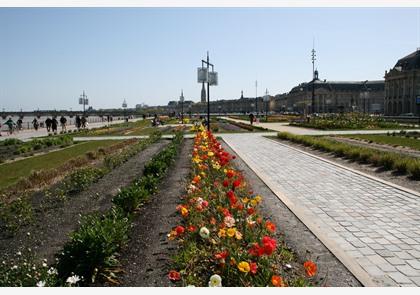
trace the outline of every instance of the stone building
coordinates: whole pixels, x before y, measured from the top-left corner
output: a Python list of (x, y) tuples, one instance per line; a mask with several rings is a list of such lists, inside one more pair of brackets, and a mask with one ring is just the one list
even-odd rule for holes
[(315, 71), (315, 76), (313, 80), (306, 83), (302, 83), (291, 90), (283, 99), (285, 100), (286, 110), (295, 112), (304, 113), (311, 111), (312, 97), (312, 87), (314, 87), (314, 98), (315, 102), (313, 110), (316, 113), (329, 113), (352, 112), (377, 113), (383, 113), (384, 91), (384, 81), (335, 81), (319, 80), (317, 71)]
[(420, 47), (416, 51), (398, 60), (395, 66), (389, 72), (385, 71), (385, 115), (400, 115), (406, 113), (411, 113), (420, 115), (419, 107), (416, 104), (416, 98), (420, 98)]

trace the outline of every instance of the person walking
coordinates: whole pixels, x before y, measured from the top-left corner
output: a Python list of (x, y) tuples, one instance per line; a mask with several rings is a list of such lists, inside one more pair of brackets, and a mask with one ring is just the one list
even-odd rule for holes
[(35, 117), (32, 122), (34, 128), (36, 132), (37, 131), (39, 127), (39, 123), (37, 119)]
[(63, 116), (61, 116), (60, 121), (60, 122), (62, 129), (63, 132), (68, 130), (66, 130), (66, 125), (67, 119)]
[(13, 118), (11, 117), (3, 124), (6, 125), (7, 125), (9, 129), (9, 134), (12, 135), (13, 133), (14, 126), (16, 126), (15, 122), (11, 119)]
[(81, 119), (81, 124), (83, 129), (87, 128), (86, 127), (86, 118), (83, 116)]
[(52, 132), (55, 134), (57, 134), (58, 121), (57, 121), (56, 117), (53, 117), (52, 121), (51, 119), (51, 124)]
[(23, 130), (22, 129), (23, 122), (21, 118), (20, 117), (17, 121), (17, 130), (19, 131)]
[(47, 132), (49, 133), (51, 129), (52, 120), (48, 117), (45, 121), (46, 129), (47, 127)]
[(249, 114), (250, 124), (253, 125), (254, 119), (254, 114), (252, 113)]
[(76, 119), (76, 126), (77, 130), (79, 130), (81, 126), (81, 120), (79, 116), (77, 114), (75, 121)]

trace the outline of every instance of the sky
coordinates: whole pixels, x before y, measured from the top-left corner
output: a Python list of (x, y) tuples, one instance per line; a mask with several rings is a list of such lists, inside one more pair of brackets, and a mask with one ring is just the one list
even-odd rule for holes
[(149, 105), (165, 105), (171, 100), (178, 100), (182, 89), (186, 100), (200, 101), (201, 84), (197, 83), (197, 69), (206, 55), (207, 50), (219, 76), (219, 85), (210, 87), (211, 100), (239, 98), (243, 89), (245, 97), (256, 97), (255, 81), (258, 81), (257, 95), (262, 96), (266, 90), (272, 95), (288, 92), (293, 87), (312, 78), (311, 50), (315, 39), (316, 63), (320, 79), (339, 81), (348, 80), (358, 81), (383, 79), (384, 73), (395, 65), (397, 60), (415, 51), (420, 45), (420, 8), (0, 8), (0, 110), (72, 109), (77, 110), (82, 108), (78, 103), (79, 95), (85, 90), (91, 106), (96, 109), (105, 108), (120, 108), (125, 98), (129, 108), (141, 103)]

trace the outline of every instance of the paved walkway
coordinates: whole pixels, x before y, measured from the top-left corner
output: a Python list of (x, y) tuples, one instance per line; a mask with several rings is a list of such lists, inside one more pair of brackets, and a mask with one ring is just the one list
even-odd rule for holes
[[(34, 129), (29, 130), (25, 130), (18, 132), (13, 133), (15, 134), (10, 135), (5, 131), (1, 131), (0, 141), (10, 138), (16, 138), (25, 141), (29, 140), (33, 138), (49, 136), (47, 131), (46, 128), (41, 128), (37, 131), (33, 130)], [(89, 129), (102, 127), (108, 125), (108, 122), (99, 122), (97, 123), (90, 123), (88, 126)], [(118, 124), (124, 122), (124, 120), (114, 120), (110, 125)], [(76, 129), (75, 125), (69, 125), (68, 127), (67, 125), (67, 130), (72, 130)], [(131, 119), (128, 121), (132, 122), (140, 120), (142, 120), (142, 118), (137, 118), (135, 119)], [(58, 128), (58, 132), (62, 131), (61, 130), (61, 126), (59, 124)]]
[(358, 172), (272, 140), (257, 135), (243, 134), (226, 135), (222, 138), (256, 173), (270, 188), (343, 263), (365, 286), (420, 286), (420, 194), (397, 186), (371, 176)]
[[(329, 130), (319, 130), (307, 128), (293, 126), (289, 126), (287, 122), (278, 122), (268, 123), (260, 122), (253, 125), (260, 127), (267, 128), (267, 129), (279, 132), (288, 132), (293, 134), (302, 135), (333, 135), (356, 134), (381, 134), (389, 132), (394, 132), (399, 130), (394, 129), (386, 130)], [(227, 117), (219, 117), (221, 118), (230, 121), (238, 122), (250, 125), (249, 121), (235, 119)], [(410, 131), (420, 131), (420, 129), (410, 129)]]

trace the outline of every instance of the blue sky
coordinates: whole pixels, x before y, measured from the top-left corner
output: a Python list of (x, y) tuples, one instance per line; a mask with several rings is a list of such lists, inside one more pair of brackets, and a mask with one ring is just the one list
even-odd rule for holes
[(398, 59), (416, 50), (420, 45), (420, 8), (14, 8), (0, 8), (0, 107), (7, 110), (60, 109), (79, 109), (77, 98), (85, 89), (93, 108), (120, 107), (124, 98), (131, 108), (136, 104), (161, 105), (179, 98), (182, 87), (186, 100), (199, 101), (201, 85), (196, 82), (196, 69), (209, 49), (210, 58), (219, 74), (219, 85), (211, 89), (211, 99), (229, 99), (238, 98), (242, 89), (245, 96), (255, 96), (255, 80), (258, 79), (258, 91), (261, 96), (267, 87), (271, 95), (287, 92), (294, 86), (311, 78), (311, 66), (310, 53), (314, 37), (317, 54), (316, 65), (320, 73), (320, 78), (330, 80), (369, 80), (382, 79), (385, 71), (392, 67)]

